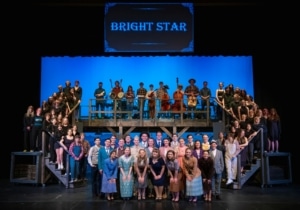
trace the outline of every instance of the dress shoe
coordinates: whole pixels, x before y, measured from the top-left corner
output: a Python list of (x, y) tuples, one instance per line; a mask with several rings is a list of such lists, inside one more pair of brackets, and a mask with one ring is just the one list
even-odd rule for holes
[(216, 195), (216, 199), (218, 200), (222, 200), (221, 199), (220, 195)]

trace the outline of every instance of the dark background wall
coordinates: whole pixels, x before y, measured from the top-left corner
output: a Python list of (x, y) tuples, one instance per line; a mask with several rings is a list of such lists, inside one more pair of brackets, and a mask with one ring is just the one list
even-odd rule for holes
[[(103, 50), (103, 4), (95, 3), (72, 3), (64, 1), (68, 3), (45, 3), (41, 5), (35, 3), (23, 5), (14, 5), (11, 9), (5, 25), (5, 56), (5, 82), (9, 82), (7, 98), (12, 102), (13, 108), (7, 108), (8, 125), (3, 128), (8, 128), (9, 132), (4, 131), (7, 136), (5, 142), (3, 155), (5, 164), (5, 172), (1, 173), (1, 177), (9, 178), (10, 156), (10, 151), (19, 151), (23, 150), (22, 119), (28, 105), (32, 104), (36, 107), (40, 105), (40, 56), (91, 56), (104, 55)], [(294, 46), (290, 36), (292, 32), (286, 21), (293, 21), (289, 16), (283, 16), (282, 11), (288, 9), (283, 5), (274, 6), (265, 4), (263, 2), (227, 3), (218, 1), (210, 3), (195, 4), (195, 55), (213, 56), (222, 55), (252, 55), (254, 62), (254, 81), (255, 101), (262, 107), (275, 107), (281, 116), (283, 132), (280, 144), (280, 150), (292, 153), (293, 164), (299, 156), (292, 142), (296, 138), (291, 136), (293, 132), (289, 121), (290, 103), (285, 100), (291, 101), (287, 95), (290, 91), (290, 81), (293, 81), (293, 74), (290, 49)], [(293, 181), (297, 181), (298, 175), (293, 167)], [(152, 54), (143, 53), (147, 56)]]

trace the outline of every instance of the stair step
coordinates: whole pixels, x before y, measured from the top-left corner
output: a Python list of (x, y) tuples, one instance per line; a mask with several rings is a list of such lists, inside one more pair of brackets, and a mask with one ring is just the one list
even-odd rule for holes
[(87, 181), (81, 180), (73, 183), (69, 183), (69, 180), (71, 180), (67, 178), (70, 178), (66, 175), (65, 170), (58, 170), (57, 168), (57, 164), (50, 164), (49, 158), (45, 159), (45, 165), (52, 173), (61, 183), (65, 185), (66, 188), (74, 188), (87, 186)]
[(233, 189), (241, 189), (242, 187), (259, 169), (261, 165), (260, 163), (261, 163), (260, 159), (256, 159), (254, 163), (245, 167), (245, 173), (244, 175), (240, 177), (240, 181), (239, 182), (236, 180), (231, 184), (230, 185), (226, 185), (227, 180), (222, 180), (221, 185), (222, 188)]

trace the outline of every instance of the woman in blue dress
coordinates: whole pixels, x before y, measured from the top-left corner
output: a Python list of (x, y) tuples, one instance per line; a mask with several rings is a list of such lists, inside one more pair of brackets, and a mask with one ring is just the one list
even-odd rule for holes
[(133, 185), (134, 181), (133, 172), (134, 158), (131, 154), (130, 151), (130, 147), (126, 147), (123, 155), (118, 158), (119, 165), (120, 171), (120, 178), (119, 176), (120, 182), (120, 193), (121, 197), (125, 200), (129, 200), (133, 195)]
[(149, 165), (152, 177), (152, 184), (153, 184), (156, 196), (156, 200), (162, 200), (162, 196), (163, 190), (165, 183), (166, 179), (165, 174), (165, 169), (166, 167), (164, 159), (160, 156), (159, 150), (158, 148), (154, 148), (151, 156), (149, 159)]
[(101, 192), (106, 194), (107, 201), (108, 200), (114, 200), (114, 198), (113, 194), (117, 192), (116, 182), (118, 169), (118, 161), (116, 157), (116, 151), (114, 150), (110, 152), (110, 154), (109, 158), (105, 159), (104, 163), (102, 181)]

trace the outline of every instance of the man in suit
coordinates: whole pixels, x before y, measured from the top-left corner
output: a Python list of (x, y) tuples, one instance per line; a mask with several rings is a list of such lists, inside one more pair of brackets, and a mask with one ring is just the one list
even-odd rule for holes
[(160, 148), (162, 145), (163, 147), (163, 136), (161, 131), (157, 131), (156, 133), (155, 146), (155, 147)]
[(141, 140), (139, 144), (140, 147), (144, 148), (148, 147), (148, 140), (150, 136), (148, 132), (143, 132), (140, 134), (140, 138)]
[(188, 134), (187, 137), (187, 141), (186, 146), (191, 149), (193, 150), (194, 148), (194, 140), (192, 135), (190, 134)]
[(209, 153), (211, 157), (214, 161), (214, 164), (215, 172), (212, 178), (212, 193), (216, 198), (217, 200), (221, 200), (221, 191), (220, 193), (221, 187), (222, 175), (224, 168), (224, 162), (223, 155), (222, 151), (218, 150), (217, 147), (217, 141), (212, 139)]

